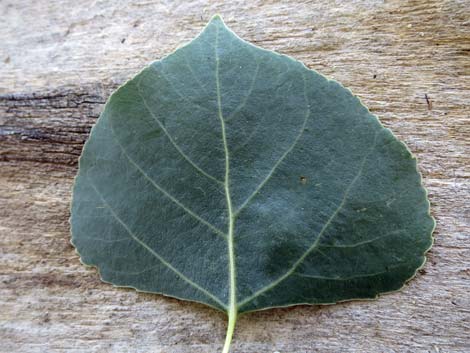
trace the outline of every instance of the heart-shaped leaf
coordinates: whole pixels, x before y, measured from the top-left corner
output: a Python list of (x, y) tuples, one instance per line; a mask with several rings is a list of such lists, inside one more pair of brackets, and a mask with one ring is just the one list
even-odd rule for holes
[(229, 327), (224, 352), (228, 351), (238, 313), (288, 305), (331, 303), (350, 299), (373, 298), (380, 293), (399, 289), (425, 261), (424, 254), (431, 245), (434, 222), (429, 213), (429, 205), (414, 158), (403, 144), (372, 115), (350, 91), (290, 58), (254, 46), (240, 39), (216, 16), (196, 39), (165, 58), (152, 64), (117, 90), (108, 101), (84, 148), (75, 185), (71, 218), (73, 241), (84, 263), (98, 267), (103, 280), (118, 285), (203, 303), (229, 313)]

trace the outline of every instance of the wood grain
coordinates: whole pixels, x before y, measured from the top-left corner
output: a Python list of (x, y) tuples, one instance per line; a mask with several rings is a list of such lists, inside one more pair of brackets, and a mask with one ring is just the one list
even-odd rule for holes
[(470, 0), (392, 1), (359, 0), (351, 1), (161, 1), (139, 0), (130, 1), (54, 0), (46, 1), (2, 0), (0, 4), (0, 248), (0, 352), (219, 352), (224, 337), (226, 320), (223, 315), (203, 306), (114, 287), (100, 282), (96, 270), (83, 267), (69, 242), (69, 205), (73, 180), (82, 146), (106, 99), (115, 88), (150, 62), (167, 54), (196, 35), (213, 13), (220, 13), (231, 28), (242, 37), (260, 46), (290, 55), (347, 86), (416, 154), (432, 204), (432, 212), (436, 219), (435, 243), (424, 269), (402, 291), (384, 296), (375, 301), (359, 301), (330, 306), (306, 306), (247, 314), (239, 319), (233, 352), (470, 352), (470, 210), (469, 206), (470, 122)]

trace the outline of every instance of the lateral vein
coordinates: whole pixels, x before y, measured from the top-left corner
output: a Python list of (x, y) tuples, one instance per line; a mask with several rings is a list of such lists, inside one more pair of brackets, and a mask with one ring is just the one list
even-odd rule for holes
[(353, 186), (361, 176), (367, 159), (372, 152), (376, 145), (377, 131), (374, 136), (374, 141), (371, 148), (363, 158), (359, 169), (355, 176), (347, 188), (339, 205), (327, 221), (318, 234), (315, 240), (312, 244), (292, 266), (286, 272), (273, 282), (257, 291), (253, 294), (240, 302), (240, 307), (245, 305), (257, 297), (275, 287), (291, 275), (292, 275), (299, 265), (304, 261), (306, 257), (316, 249), (322, 237), (344, 206), (348, 198), (350, 192)]
[[(234, 215), (236, 217), (260, 191), (268, 181), (274, 173), (277, 168), (283, 161), (287, 156), (295, 147), (303, 134), (305, 130), (308, 119), (310, 116), (310, 107), (308, 103), (308, 99), (306, 99), (307, 107), (303, 123), (299, 132), (291, 145), (282, 155), (278, 160), (262, 182), (258, 186), (253, 192), (241, 205), (235, 212)], [(306, 97), (306, 81), (304, 75), (302, 75), (304, 82), (304, 94)]]
[(88, 179), (90, 184), (100, 198), (115, 220), (119, 222), (123, 228), (127, 231), (131, 238), (153, 255), (156, 258), (166, 267), (173, 271), (176, 275), (189, 284), (203, 293), (208, 297), (224, 308), (227, 306), (223, 303), (214, 295), (207, 290), (196, 283), (183, 274), (160, 255), (150, 247), (143, 241), (137, 237), (127, 225), (116, 213), (98, 190), (94, 184)]
[(168, 82), (168, 83), (176, 94), (183, 100), (200, 108), (209, 112), (211, 112), (212, 111), (208, 108), (198, 103), (191, 100), (190, 100), (181, 93), (173, 84), (162, 71), (158, 71), (154, 66), (155, 65), (150, 65), (150, 68), (158, 74), (160, 74), (163, 79)]
[(199, 216), (183, 204), (168, 192), (159, 185), (151, 178), (147, 175), (145, 171), (135, 162), (132, 159), (125, 150), (121, 143), (116, 137), (115, 140), (120, 148), (122, 152), (126, 157), (129, 162), (146, 178), (154, 187), (162, 193), (173, 202), (188, 213), (191, 216), (197, 220), (201, 223), (205, 225), (210, 229), (217, 235), (227, 239), (227, 235), (219, 229), (214, 226), (210, 223)]
[(199, 172), (208, 178), (218, 183), (219, 184), (223, 184), (223, 182), (206, 172), (200, 167), (188, 156), (184, 152), (177, 143), (157, 116), (153, 112), (148, 105), (146, 100), (141, 91), (140, 81), (136, 84), (138, 93), (142, 100), (146, 109), (165, 134), (169, 140), (182, 157), (188, 162)]
[(312, 275), (300, 273), (295, 273), (296, 276), (307, 278), (323, 280), (340, 281), (346, 281), (360, 278), (364, 278), (376, 276), (390, 272), (390, 270), (396, 269), (402, 267), (400, 266), (390, 266), (389, 268), (384, 271), (377, 272), (373, 273), (370, 273), (362, 275), (358, 275), (346, 277), (332, 277), (324, 276)]
[(244, 98), (241, 102), (234, 110), (225, 120), (227, 122), (234, 118), (245, 106), (254, 88), (255, 83), (256, 83), (259, 70), (260, 64), (261, 63), (257, 62), (256, 68), (249, 88), (247, 93)]
[(209, 96), (209, 94), (206, 89), (205, 87), (199, 79), (193, 69), (191, 65), (188, 61), (188, 59), (185, 52), (183, 52), (182, 55), (184, 59), (185, 63), (192, 75), (194, 79), (198, 84), (202, 91), (208, 96)]
[(389, 237), (394, 235), (399, 234), (403, 231), (399, 230), (395, 230), (379, 236), (369, 239), (351, 244), (334, 244), (330, 245), (326, 244), (320, 244), (319, 247), (324, 248), (354, 248), (369, 244), (381, 239)]

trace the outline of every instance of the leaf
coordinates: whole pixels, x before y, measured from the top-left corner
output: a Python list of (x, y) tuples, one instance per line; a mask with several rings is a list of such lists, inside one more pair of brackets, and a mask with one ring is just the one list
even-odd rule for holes
[(196, 39), (163, 59), (155, 62), (121, 87), (110, 97), (84, 148), (74, 189), (71, 221), (73, 240), (83, 263), (98, 267), (104, 281), (117, 285), (203, 303), (228, 313), (229, 325), (224, 352), (228, 352), (237, 314), (261, 309), (302, 304), (322, 304), (361, 298), (374, 298), (380, 293), (398, 290), (424, 264), (426, 251), (431, 247), (434, 222), (429, 213), (429, 205), (414, 158), (405, 146), (368, 111), (350, 91), (289, 57), (256, 47), (240, 39), (216, 15)]

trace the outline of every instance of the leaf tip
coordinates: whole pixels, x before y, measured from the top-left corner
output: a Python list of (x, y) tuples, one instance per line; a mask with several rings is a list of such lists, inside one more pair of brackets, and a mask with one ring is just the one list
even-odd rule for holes
[(220, 14), (216, 14), (214, 15), (213, 15), (210, 21), (210, 22), (215, 21), (222, 21), (223, 23), (223, 20)]
[(209, 24), (221, 24), (225, 26), (225, 23), (221, 15), (219, 14), (214, 14), (209, 22)]

